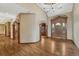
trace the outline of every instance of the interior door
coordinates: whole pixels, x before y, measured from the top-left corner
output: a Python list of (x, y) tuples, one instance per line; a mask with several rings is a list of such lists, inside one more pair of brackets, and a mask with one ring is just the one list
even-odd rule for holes
[(56, 19), (51, 20), (51, 32), (52, 36), (51, 34), (52, 38), (61, 39), (67, 39), (67, 31), (66, 27), (67, 17), (61, 17), (59, 16), (55, 18)]

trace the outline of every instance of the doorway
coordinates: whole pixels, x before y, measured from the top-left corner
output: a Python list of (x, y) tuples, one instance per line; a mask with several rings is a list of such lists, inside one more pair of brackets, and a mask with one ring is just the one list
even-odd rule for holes
[(67, 17), (65, 16), (59, 16), (55, 17), (55, 18), (51, 20), (51, 38), (62, 39), (67, 39), (67, 27), (66, 29), (67, 23)]
[(11, 37), (11, 22), (6, 22), (5, 25), (5, 36)]
[(13, 39), (17, 40), (18, 42), (19, 36), (19, 30), (18, 26), (19, 28), (19, 23), (15, 21), (13, 24)]
[(40, 39), (43, 35), (43, 37), (47, 37), (47, 27), (46, 23), (41, 23), (40, 26)]

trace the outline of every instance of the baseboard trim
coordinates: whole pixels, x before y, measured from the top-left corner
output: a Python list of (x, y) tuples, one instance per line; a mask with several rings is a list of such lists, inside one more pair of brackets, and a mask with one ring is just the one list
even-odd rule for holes
[(48, 37), (45, 38), (52, 38), (50, 37), (46, 36)]
[[(68, 40), (73, 40), (71, 39), (65, 39)], [(52, 37), (48, 37), (46, 38), (50, 38)], [(53, 38), (56, 39), (58, 38)]]
[(23, 43), (19, 42), (19, 44), (34, 44), (40, 42), (40, 39), (39, 41), (33, 42), (28, 42), (24, 43), (26, 42)]
[(78, 48), (74, 41), (72, 39), (72, 43)]

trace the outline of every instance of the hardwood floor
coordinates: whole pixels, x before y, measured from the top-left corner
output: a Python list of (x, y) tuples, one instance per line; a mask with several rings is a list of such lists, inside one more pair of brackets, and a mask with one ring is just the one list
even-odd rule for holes
[(0, 35), (0, 55), (9, 56), (62, 56), (66, 55), (71, 56), (79, 56), (79, 51), (77, 47), (71, 42), (73, 41), (69, 41), (65, 40), (67, 41), (63, 40), (57, 40), (59, 39), (55, 40), (57, 39), (51, 39), (53, 40), (46, 38), (42, 38), (41, 41), (33, 44), (18, 44), (17, 40), (13, 40), (9, 38), (4, 36), (5, 35)]

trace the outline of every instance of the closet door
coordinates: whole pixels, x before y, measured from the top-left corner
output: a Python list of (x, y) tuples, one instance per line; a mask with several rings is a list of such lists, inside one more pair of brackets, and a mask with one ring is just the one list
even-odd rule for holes
[(67, 39), (67, 35), (66, 24), (67, 18), (62, 17), (59, 17), (55, 18), (55, 19), (51, 21), (51, 31), (52, 31), (51, 33), (52, 35), (51, 34), (52, 38), (61, 39)]

